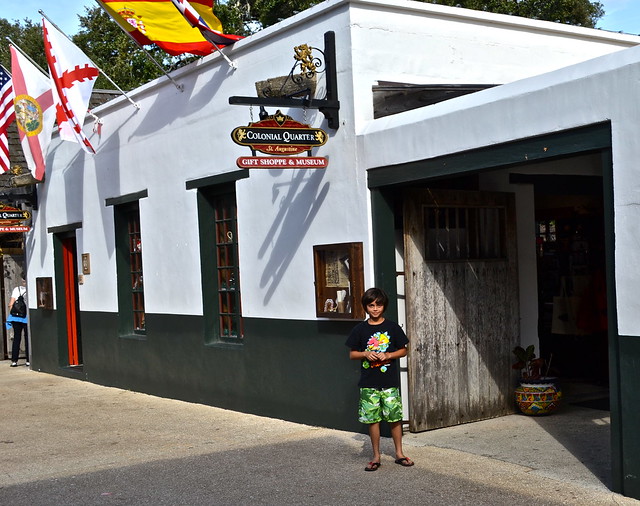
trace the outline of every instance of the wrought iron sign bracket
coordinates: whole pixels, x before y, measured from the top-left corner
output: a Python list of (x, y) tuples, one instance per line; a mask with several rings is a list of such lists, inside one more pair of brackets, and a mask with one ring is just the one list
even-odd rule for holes
[(234, 105), (242, 105), (271, 107), (316, 109), (323, 113), (328, 122), (329, 127), (336, 130), (339, 128), (339, 115), (340, 103), (338, 99), (337, 87), (335, 39), (335, 32), (329, 31), (324, 34), (324, 59), (326, 79), (326, 94), (324, 99), (317, 99), (311, 98), (310, 94), (307, 90), (306, 97), (251, 97), (233, 96), (229, 97), (229, 104)]

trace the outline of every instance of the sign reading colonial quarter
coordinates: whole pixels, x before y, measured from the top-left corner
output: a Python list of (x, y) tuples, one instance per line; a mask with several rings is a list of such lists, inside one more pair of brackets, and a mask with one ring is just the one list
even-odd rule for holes
[(27, 232), (31, 230), (30, 226), (20, 225), (20, 223), (31, 219), (31, 214), (28, 210), (24, 210), (2, 204), (0, 204), (0, 233), (5, 232)]
[[(237, 127), (232, 131), (231, 136), (234, 142), (242, 146), (249, 146), (254, 156), (237, 158), (237, 165), (242, 168), (326, 168), (328, 161), (325, 157), (311, 157), (312, 148), (324, 145), (328, 137), (325, 131), (296, 121), (278, 110), (275, 114), (257, 122), (252, 122), (247, 126)], [(256, 152), (272, 155), (268, 157), (255, 157)], [(304, 152), (308, 153), (309, 157), (296, 157), (290, 155), (297, 155)]]

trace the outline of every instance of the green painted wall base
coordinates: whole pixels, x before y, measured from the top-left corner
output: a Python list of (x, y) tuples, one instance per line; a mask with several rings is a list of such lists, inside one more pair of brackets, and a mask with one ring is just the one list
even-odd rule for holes
[(615, 421), (615, 411), (612, 397), (612, 426), (620, 426), (620, 440), (622, 456), (622, 486), (620, 491), (627, 496), (640, 499), (640, 435), (638, 431), (640, 403), (640, 391), (638, 387), (640, 383), (640, 337), (619, 336), (619, 343), (620, 407), (619, 405), (620, 419)]
[(39, 371), (87, 380), (94, 383), (259, 415), (313, 425), (360, 432), (364, 428), (357, 420), (359, 366), (349, 359), (347, 346), (343, 345), (349, 332), (356, 322), (334, 321), (294, 321), (244, 318), (246, 342), (242, 345), (204, 345), (203, 318), (194, 316), (146, 315), (147, 335), (141, 338), (118, 338), (118, 314), (82, 312), (80, 317), (82, 332), (83, 365), (79, 368), (64, 367), (66, 358), (57, 351), (65, 347), (58, 342), (55, 311), (31, 311), (32, 368)]

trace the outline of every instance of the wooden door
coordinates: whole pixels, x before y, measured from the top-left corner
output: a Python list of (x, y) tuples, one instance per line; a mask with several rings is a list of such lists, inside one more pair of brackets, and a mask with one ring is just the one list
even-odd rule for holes
[(512, 194), (498, 193), (431, 190), (409, 190), (405, 197), (404, 218), (407, 330), (410, 341), (408, 364), (410, 431), (421, 431), (504, 415), (514, 411), (512, 360), (512, 350), (518, 342), (519, 321), (514, 198)]
[(62, 239), (62, 249), (63, 267), (65, 302), (66, 326), (67, 345), (68, 355), (68, 364), (71, 366), (77, 366), (82, 364), (79, 327), (79, 307), (77, 288), (77, 259), (75, 235), (68, 237)]

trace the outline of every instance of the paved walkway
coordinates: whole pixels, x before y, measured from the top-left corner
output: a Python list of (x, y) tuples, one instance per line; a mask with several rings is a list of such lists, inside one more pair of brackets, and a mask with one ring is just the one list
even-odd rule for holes
[(637, 501), (610, 492), (605, 485), (608, 479), (608, 412), (570, 406), (547, 418), (513, 416), (425, 433), (405, 435), (405, 450), (417, 464), (411, 469), (393, 464), (391, 440), (383, 440), (383, 466), (374, 474), (362, 471), (370, 455), (367, 436), (303, 425), (141, 394), (36, 372), (23, 367), (11, 368), (6, 360), (0, 363), (0, 505), (106, 505), (110, 504), (161, 505), (322, 505), (326, 504), (379, 505), (395, 503), (405, 505), (640, 505)]

